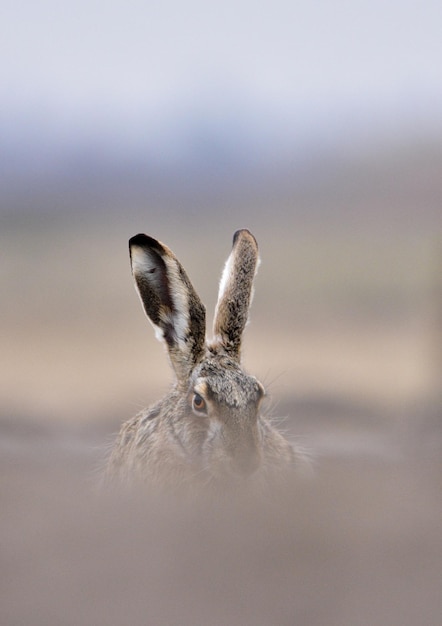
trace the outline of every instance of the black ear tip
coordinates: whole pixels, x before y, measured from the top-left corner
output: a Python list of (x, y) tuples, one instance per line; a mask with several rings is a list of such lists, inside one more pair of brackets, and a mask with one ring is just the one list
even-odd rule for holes
[(136, 246), (140, 246), (144, 245), (145, 237), (145, 235), (141, 234), (137, 234), (129, 239), (129, 247)]
[(129, 249), (133, 246), (143, 247), (147, 247), (155, 249), (161, 249), (160, 243), (155, 239), (147, 235), (140, 233), (130, 238), (129, 243)]

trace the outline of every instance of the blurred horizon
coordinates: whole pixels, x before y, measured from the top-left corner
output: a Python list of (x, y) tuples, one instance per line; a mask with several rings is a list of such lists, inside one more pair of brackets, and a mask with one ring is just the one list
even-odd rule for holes
[[(442, 68), (433, 61), (442, 55), (438, 25), (439, 5), (433, 1), (422, 4), (363, 0), (355, 8), (340, 2), (312, 6), (304, 0), (295, 4), (282, 1), (256, 6), (247, 0), (211, 8), (200, 2), (145, 5), (137, 0), (128, 4), (115, 0), (103, 8), (100, 3), (81, 0), (67, 10), (51, 0), (3, 4), (0, 28), (1, 54), (0, 169), (1, 213), (26, 210), (24, 195), (49, 190), (68, 193), (74, 187), (99, 189), (105, 203), (114, 194), (124, 211), (137, 193), (148, 202), (158, 201), (161, 205), (198, 202), (226, 202), (276, 194), (281, 187), (288, 192), (332, 178), (338, 168), (374, 166), (388, 170), (411, 158), (433, 168), (421, 175), (431, 182), (442, 161)], [(61, 201), (51, 208), (58, 211), (69, 209)], [(37, 200), (32, 211), (40, 210)]]

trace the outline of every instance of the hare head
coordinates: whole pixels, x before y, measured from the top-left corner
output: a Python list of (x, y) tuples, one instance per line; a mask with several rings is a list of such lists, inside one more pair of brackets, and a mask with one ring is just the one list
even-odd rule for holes
[(260, 413), (261, 400), (265, 394), (261, 383), (243, 370), (240, 363), (242, 334), (246, 324), (253, 291), (253, 281), (259, 261), (257, 243), (252, 234), (246, 229), (235, 232), (232, 250), (222, 274), (214, 319), (213, 339), (206, 341), (205, 309), (180, 263), (170, 249), (160, 242), (146, 235), (139, 234), (129, 240), (132, 271), (136, 287), (146, 314), (167, 350), (176, 380), (172, 389), (158, 404), (124, 424), (110, 459), (111, 472), (129, 477), (133, 472), (155, 483), (186, 481), (199, 478), (209, 483), (228, 476), (246, 477), (260, 469), (271, 473), (278, 466), (291, 464), (295, 457), (293, 448), (268, 422)]

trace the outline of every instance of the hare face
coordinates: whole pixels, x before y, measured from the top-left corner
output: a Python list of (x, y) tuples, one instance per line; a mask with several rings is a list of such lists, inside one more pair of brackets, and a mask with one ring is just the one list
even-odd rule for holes
[(264, 394), (264, 389), (257, 379), (244, 373), (236, 361), (224, 355), (218, 355), (205, 360), (195, 369), (188, 401), (194, 414), (206, 423), (206, 436), (202, 444), (201, 455), (206, 468), (212, 468), (213, 474), (231, 474), (247, 476), (257, 470), (261, 462), (261, 442), (258, 421), (260, 404)]

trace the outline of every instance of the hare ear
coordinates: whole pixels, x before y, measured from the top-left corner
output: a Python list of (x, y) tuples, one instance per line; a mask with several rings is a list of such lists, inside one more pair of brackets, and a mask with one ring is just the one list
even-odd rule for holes
[(247, 229), (237, 231), (234, 235), (232, 251), (226, 262), (220, 283), (218, 299), (215, 312), (214, 323), (214, 339), (215, 345), (219, 345), (231, 356), (239, 361), (240, 357), (241, 337), (248, 319), (248, 313), (253, 295), (253, 281), (259, 262), (257, 241)]
[(204, 350), (205, 336), (205, 309), (180, 263), (170, 249), (160, 242), (144, 234), (138, 234), (130, 239), (129, 246), (132, 271), (136, 287), (145, 311), (155, 330), (157, 338), (164, 342), (168, 350), (171, 362), (180, 383), (186, 383), (190, 372), (201, 357)]

